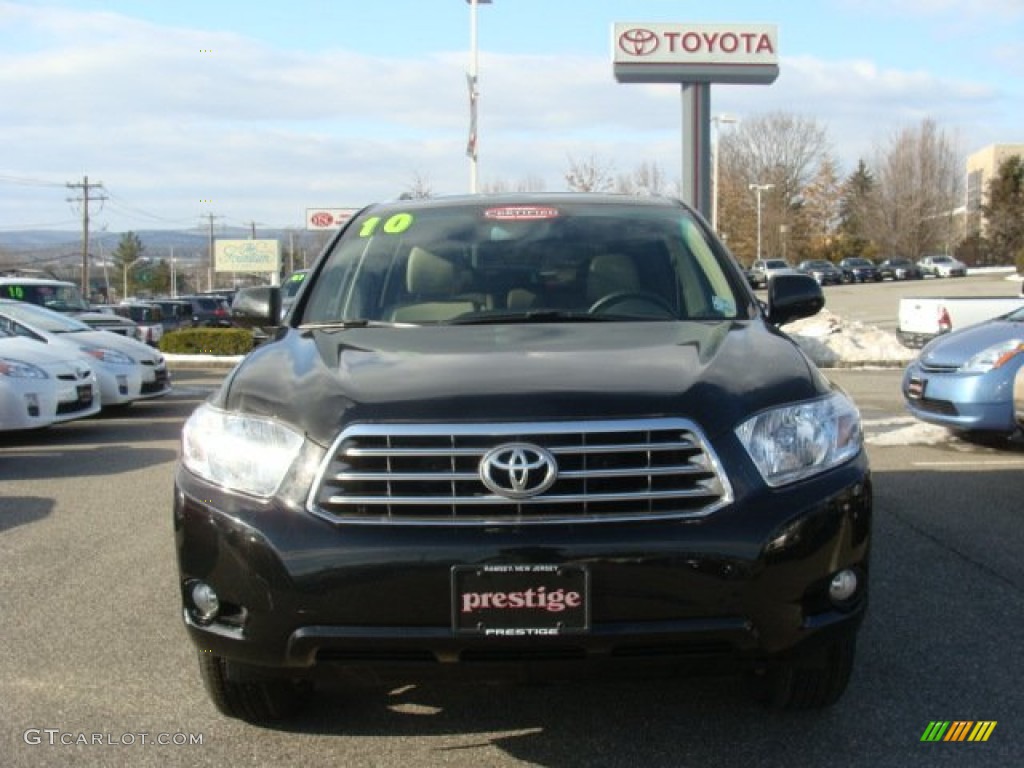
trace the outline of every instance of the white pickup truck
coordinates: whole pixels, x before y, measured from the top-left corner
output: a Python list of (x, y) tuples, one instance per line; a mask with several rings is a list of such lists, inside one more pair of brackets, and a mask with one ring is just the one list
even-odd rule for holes
[(980, 296), (908, 297), (900, 299), (898, 314), (898, 337), (905, 346), (918, 349), (937, 336), (1003, 315), (1024, 306), (1024, 295), (1016, 296)]

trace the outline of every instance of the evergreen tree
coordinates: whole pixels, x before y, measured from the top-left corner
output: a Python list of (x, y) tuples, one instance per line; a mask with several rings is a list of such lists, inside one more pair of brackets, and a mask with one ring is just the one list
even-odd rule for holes
[(137, 263), (145, 258), (144, 254), (145, 248), (140, 238), (133, 232), (125, 232), (120, 238), (117, 246), (112, 255), (119, 291), (127, 294), (123, 298), (134, 294), (138, 284), (136, 272), (142, 266)]
[(1024, 274), (1024, 159), (1019, 155), (1012, 155), (1000, 165), (998, 175), (989, 181), (987, 193), (987, 204), (982, 206), (986, 224), (986, 239), (991, 249), (990, 254), (996, 263), (1015, 263), (1018, 273)]
[(840, 259), (877, 251), (877, 247), (873, 247), (867, 233), (870, 210), (874, 196), (875, 182), (872, 174), (864, 160), (861, 158), (855, 171), (848, 176), (841, 188), (839, 206), (839, 220), (837, 228), (838, 242), (833, 254), (835, 258)]

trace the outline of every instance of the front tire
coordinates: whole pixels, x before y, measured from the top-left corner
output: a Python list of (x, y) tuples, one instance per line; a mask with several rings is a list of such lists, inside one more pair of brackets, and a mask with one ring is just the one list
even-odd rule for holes
[(223, 715), (256, 724), (282, 720), (297, 712), (305, 702), (310, 690), (309, 684), (290, 680), (260, 680), (242, 681), (229, 679), (226, 660), (209, 652), (198, 651), (200, 673), (204, 687), (212, 702)]
[(753, 680), (755, 698), (770, 709), (800, 710), (825, 708), (837, 702), (847, 688), (852, 673), (856, 644), (855, 637), (851, 636), (839, 640), (821, 649), (807, 658), (774, 665), (761, 671)]

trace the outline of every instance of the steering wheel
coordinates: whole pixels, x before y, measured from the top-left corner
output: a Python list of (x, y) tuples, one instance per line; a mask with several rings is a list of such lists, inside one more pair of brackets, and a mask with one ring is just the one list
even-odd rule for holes
[(631, 300), (644, 302), (660, 310), (669, 317), (676, 317), (676, 311), (662, 296), (653, 293), (634, 291), (621, 291), (605, 295), (592, 304), (587, 313), (596, 314), (607, 311), (609, 308)]

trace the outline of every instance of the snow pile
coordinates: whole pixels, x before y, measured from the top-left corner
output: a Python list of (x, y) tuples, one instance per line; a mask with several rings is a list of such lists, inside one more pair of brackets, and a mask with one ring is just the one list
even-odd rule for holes
[(857, 321), (846, 321), (824, 308), (818, 314), (783, 326), (782, 330), (790, 336), (819, 367), (879, 366), (884, 367), (897, 367), (905, 365), (916, 357), (917, 351), (903, 346), (895, 333)]

